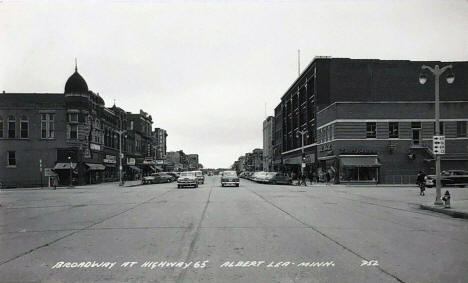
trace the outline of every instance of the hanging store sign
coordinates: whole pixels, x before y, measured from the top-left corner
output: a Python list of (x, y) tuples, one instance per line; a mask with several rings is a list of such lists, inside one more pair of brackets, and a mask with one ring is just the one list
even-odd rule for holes
[(127, 165), (135, 165), (135, 158), (127, 158)]
[(116, 160), (116, 156), (112, 155), (106, 155), (106, 158), (104, 159), (103, 160), (104, 163), (112, 164), (116, 164), (117, 163)]

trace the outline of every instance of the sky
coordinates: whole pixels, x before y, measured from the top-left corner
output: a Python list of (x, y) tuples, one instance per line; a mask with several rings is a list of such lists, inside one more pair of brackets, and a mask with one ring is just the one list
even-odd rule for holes
[(20, 2), (0, 1), (0, 91), (63, 93), (66, 80), (74, 71), (74, 59), (78, 60), (78, 70), (92, 91), (99, 93), (109, 108), (113, 104), (137, 114), (141, 108), (153, 116), (154, 126), (168, 131), (168, 151), (183, 149), (184, 153), (198, 153), (200, 162), (208, 168), (229, 167), (241, 155), (263, 146), (263, 120), (269, 115), (273, 115), (281, 97), (298, 76), (297, 49), (301, 50), (301, 71), (317, 56), (359, 58), (458, 61), (468, 61), (468, 0), (346, 1), (243, 1), (62, 1)]

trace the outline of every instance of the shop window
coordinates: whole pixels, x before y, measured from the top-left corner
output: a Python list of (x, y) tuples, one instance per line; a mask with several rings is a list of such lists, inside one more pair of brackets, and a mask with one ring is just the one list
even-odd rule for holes
[(457, 121), (457, 137), (466, 137), (467, 135), (467, 122), (465, 121)]
[(16, 152), (14, 151), (8, 151), (7, 156), (7, 166), (12, 167), (16, 167)]
[(25, 139), (27, 139), (29, 136), (29, 122), (27, 117), (23, 116), (21, 117), (20, 126), (20, 138)]
[(399, 123), (397, 122), (390, 122), (389, 125), (389, 138), (399, 138)]
[(16, 117), (14, 116), (8, 116), (8, 138), (15, 138), (16, 136)]
[(376, 122), (367, 122), (366, 125), (366, 138), (376, 138)]

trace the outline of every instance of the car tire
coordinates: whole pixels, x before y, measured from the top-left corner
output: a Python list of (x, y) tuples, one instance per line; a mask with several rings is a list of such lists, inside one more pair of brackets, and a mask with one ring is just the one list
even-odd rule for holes
[(182, 186), (178, 185), (178, 189), (182, 188), (180, 187)]
[(224, 184), (222, 182), (221, 186), (224, 187)]
[(271, 184), (273, 185), (277, 185), (277, 182), (276, 181), (272, 181)]

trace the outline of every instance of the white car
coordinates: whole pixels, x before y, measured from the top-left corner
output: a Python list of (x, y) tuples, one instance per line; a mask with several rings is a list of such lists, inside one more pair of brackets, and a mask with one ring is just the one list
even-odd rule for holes
[(195, 172), (189, 172), (181, 172), (179, 177), (177, 180), (178, 189), (179, 188), (188, 187), (192, 187), (197, 188), (198, 186), (198, 179), (195, 174)]

